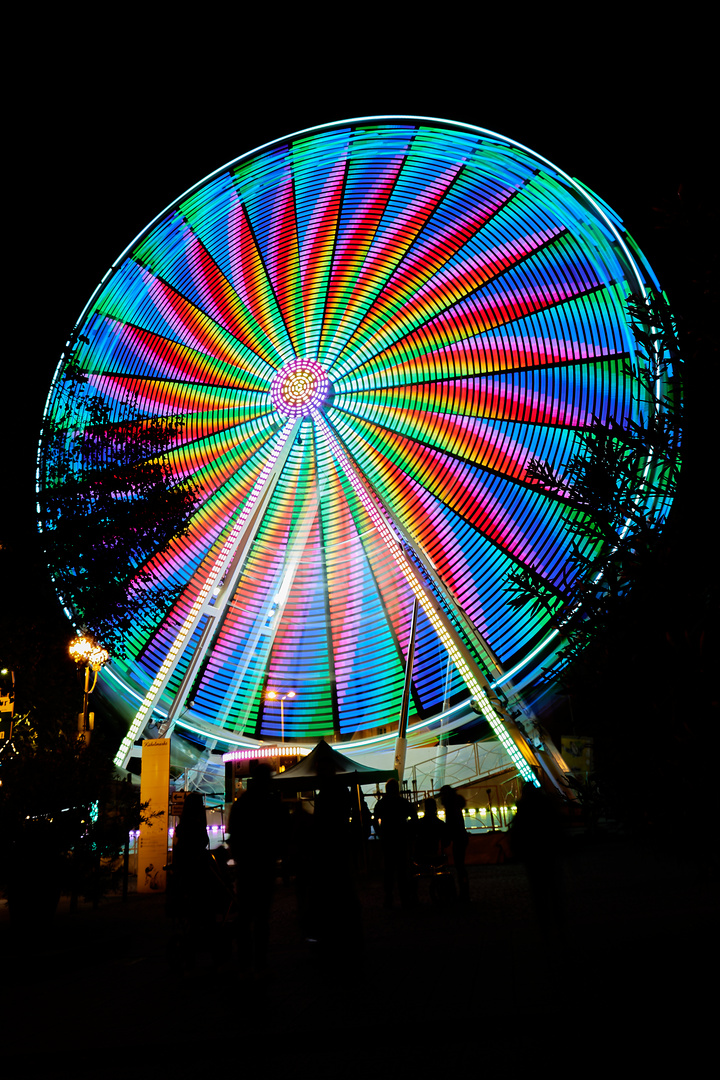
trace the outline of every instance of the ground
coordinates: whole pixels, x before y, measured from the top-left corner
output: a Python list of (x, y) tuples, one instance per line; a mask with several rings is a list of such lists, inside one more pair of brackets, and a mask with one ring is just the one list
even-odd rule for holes
[(5, 984), (10, 1000), (4, 1011), (5, 1051), (12, 1046), (17, 1073), (47, 1057), (74, 1069), (92, 1065), (102, 1078), (152, 1072), (165, 1059), (171, 1072), (202, 1062), (205, 1069), (261, 1058), (263, 1075), (322, 1076), (396, 1075), (401, 1065), (418, 1074), (447, 1067), (455, 1076), (477, 1071), (510, 1045), (529, 1049), (535, 1062), (546, 1053), (583, 1059), (610, 1052), (649, 1063), (665, 1054), (676, 1038), (685, 1046), (685, 1068), (700, 1060), (704, 1021), (709, 1011), (706, 966), (714, 935), (719, 885), (712, 868), (638, 842), (608, 840), (598, 843), (572, 841), (563, 865), (564, 925), (559, 935), (538, 924), (523, 865), (470, 866), (471, 904), (433, 908), (423, 892), (416, 910), (384, 909), (381, 879), (376, 873), (359, 878), (364, 948), (340, 934), (325, 958), (314, 954), (298, 931), (294, 886), (278, 884), (273, 908), (267, 971), (257, 974), (226, 946), (215, 957), (201, 949), (189, 973), (171, 946), (173, 933), (161, 895), (106, 899), (97, 911), (85, 904), (72, 914), (64, 901), (50, 929), (22, 940), (10, 926), (4, 904), (0, 908), (0, 942), (11, 963)]

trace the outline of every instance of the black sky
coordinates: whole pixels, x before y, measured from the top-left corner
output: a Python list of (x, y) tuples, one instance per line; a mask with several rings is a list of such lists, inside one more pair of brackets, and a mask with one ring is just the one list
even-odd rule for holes
[(701, 27), (654, 29), (649, 39), (642, 26), (556, 23), (544, 16), (522, 29), (509, 23), (488, 27), (481, 6), (435, 14), (427, 24), (364, 9), (362, 24), (337, 26), (310, 9), (288, 27), (280, 10), (258, 23), (208, 21), (194, 8), (152, 26), (126, 18), (122, 25), (67, 24), (28, 29), (12, 86), (6, 133), (10, 146), (12, 193), (5, 206), (10, 308), (5, 314), (12, 331), (6, 361), (2, 456), (6, 498), (5, 528), (19, 537), (34, 531), (34, 457), (44, 400), (67, 336), (104, 272), (151, 219), (205, 175), (255, 146), (315, 124), (368, 115), (428, 115), (482, 126), (521, 141), (588, 185), (619, 213), (673, 298), (687, 287), (687, 256), (659, 225), (655, 207), (677, 205), (677, 189), (708, 199), (715, 105), (711, 74), (705, 66), (710, 34)]

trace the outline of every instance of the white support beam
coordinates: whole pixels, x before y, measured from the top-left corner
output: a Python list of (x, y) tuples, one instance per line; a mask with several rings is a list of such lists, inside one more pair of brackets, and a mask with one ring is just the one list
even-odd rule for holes
[[(419, 603), (459, 672), (478, 708), (503, 746), (524, 780), (538, 786), (537, 770), (541, 767), (553, 785), (567, 794), (568, 790), (563, 778), (568, 770), (556, 752), (536, 754), (514, 720), (506, 711), (445, 611), (430, 588), (427, 579), (407, 553), (401, 536), (396, 535), (393, 524), (377, 495), (368, 491), (331, 428), (319, 413), (313, 413), (315, 420), (321, 426), (337, 460), (364, 506)], [(413, 551), (416, 559), (425, 567), (417, 553)]]

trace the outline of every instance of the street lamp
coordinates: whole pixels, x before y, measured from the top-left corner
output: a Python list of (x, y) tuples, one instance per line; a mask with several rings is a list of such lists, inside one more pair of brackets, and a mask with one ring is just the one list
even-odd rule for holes
[(279, 699), (281, 711), (281, 742), (284, 743), (284, 703), (286, 699), (293, 698), (297, 695), (292, 690), (284, 695), (279, 695), (275, 690), (269, 690), (266, 695), (266, 700), (270, 700), (274, 701)]
[[(85, 668), (85, 677), (82, 713), (78, 715), (78, 724), (79, 736), (87, 745), (89, 741), (94, 721), (94, 714), (89, 713), (89, 697), (95, 688), (99, 670), (109, 661), (109, 653), (102, 647), (93, 642), (90, 638), (80, 635), (70, 643), (69, 650), (71, 658), (79, 665), (84, 664)], [(91, 669), (94, 673), (93, 686), (89, 686)]]

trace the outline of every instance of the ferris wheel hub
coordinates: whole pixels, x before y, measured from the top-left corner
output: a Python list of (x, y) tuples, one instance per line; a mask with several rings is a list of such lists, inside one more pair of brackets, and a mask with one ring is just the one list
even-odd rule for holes
[(294, 418), (310, 415), (311, 411), (318, 409), (328, 402), (331, 396), (331, 383), (323, 366), (315, 360), (298, 358), (287, 363), (277, 372), (272, 381), (270, 392), (273, 407), (285, 417)]

